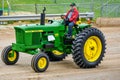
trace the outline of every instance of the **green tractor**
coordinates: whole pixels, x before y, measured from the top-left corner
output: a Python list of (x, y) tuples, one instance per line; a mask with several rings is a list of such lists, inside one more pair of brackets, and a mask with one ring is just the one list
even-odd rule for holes
[(103, 59), (106, 47), (106, 41), (104, 36), (102, 32), (99, 30), (95, 28), (91, 27), (91, 25), (89, 24), (83, 24), (75, 25), (73, 28), (72, 38), (71, 39), (67, 39), (65, 34), (66, 34), (68, 29), (67, 28), (64, 24), (64, 20), (55, 20), (57, 21), (51, 20), (50, 19), (49, 24), (44, 24), (45, 20), (45, 15), (44, 10), (43, 13), (41, 15), (41, 24), (37, 24), (23, 25), (14, 27), (16, 35), (16, 42), (11, 45), (4, 48), (1, 55), (2, 61), (7, 65), (13, 65), (18, 61), (19, 57), (19, 52), (22, 52), (34, 55), (31, 61), (31, 66), (35, 72), (45, 72), (49, 65), (49, 61), (62, 61), (67, 55), (72, 54), (72, 57), (76, 65), (77, 65), (82, 68), (93, 68), (97, 66)]

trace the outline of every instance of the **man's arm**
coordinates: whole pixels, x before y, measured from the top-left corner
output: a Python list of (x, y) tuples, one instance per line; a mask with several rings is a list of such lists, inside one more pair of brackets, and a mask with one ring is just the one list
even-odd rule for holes
[(70, 11), (70, 9), (65, 16), (65, 20), (67, 18)]

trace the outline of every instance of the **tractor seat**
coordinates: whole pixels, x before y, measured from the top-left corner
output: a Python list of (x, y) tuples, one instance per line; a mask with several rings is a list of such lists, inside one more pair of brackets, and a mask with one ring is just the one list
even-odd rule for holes
[(80, 20), (76, 21), (76, 23), (74, 25), (75, 30), (76, 28), (77, 34), (79, 32), (78, 27), (79, 29), (78, 25), (81, 24), (81, 20)]
[(74, 24), (74, 28), (78, 28), (78, 24)]
[(77, 27), (78, 25), (79, 24), (74, 24), (74, 27)]
[(77, 20), (75, 24), (77, 25), (81, 24), (81, 20), (78, 20), (78, 22)]
[(76, 23), (74, 25), (75, 28), (77, 28), (80, 23), (81, 25), (81, 20), (80, 20), (76, 21)]
[(78, 34), (79, 31), (78, 30), (78, 24), (74, 24), (74, 27)]

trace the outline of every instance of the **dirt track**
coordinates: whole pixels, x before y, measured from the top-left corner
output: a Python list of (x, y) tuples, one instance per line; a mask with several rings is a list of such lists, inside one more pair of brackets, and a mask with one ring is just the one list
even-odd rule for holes
[[(31, 64), (31, 60), (32, 56), (27, 54), (21, 53), (20, 54), (20, 58), (16, 65), (10, 66), (5, 65), (0, 58), (0, 80), (120, 80), (120, 27), (113, 27), (107, 28), (109, 27), (103, 27), (105, 28), (100, 28), (98, 29), (102, 30), (106, 37), (107, 43), (107, 48), (104, 60), (103, 61), (97, 68), (89, 69), (82, 69), (76, 66), (73, 61), (70, 54), (64, 61), (58, 62), (51, 62), (49, 66), (49, 67), (46, 72), (42, 73), (35, 73), (32, 69), (30, 65)], [(15, 41), (14, 32), (13, 28), (0, 28), (0, 52), (6, 46), (10, 44)]]

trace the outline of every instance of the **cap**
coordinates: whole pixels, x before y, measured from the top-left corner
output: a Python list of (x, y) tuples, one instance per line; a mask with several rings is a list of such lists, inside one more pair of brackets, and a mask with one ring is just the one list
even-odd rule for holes
[(76, 6), (76, 4), (75, 3), (71, 3), (70, 6)]

